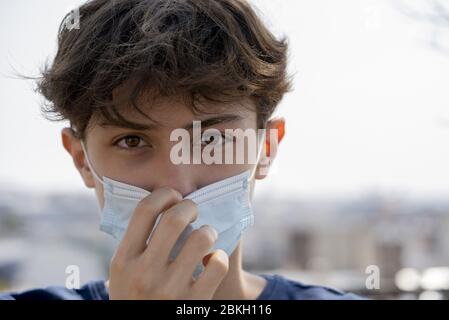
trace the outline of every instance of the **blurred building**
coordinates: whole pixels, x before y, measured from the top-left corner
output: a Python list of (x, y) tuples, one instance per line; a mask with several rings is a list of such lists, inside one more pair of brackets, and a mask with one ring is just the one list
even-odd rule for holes
[[(303, 282), (332, 286), (374, 297), (389, 298), (400, 298), (403, 293), (396, 285), (395, 278), (399, 270), (406, 268), (424, 269), (437, 266), (449, 266), (449, 202), (425, 202), (371, 195), (357, 199), (301, 199), (255, 198), (255, 226), (244, 233), (244, 267), (254, 272), (280, 273)], [(0, 197), (0, 289), (19, 289), (51, 285), (64, 285), (66, 276), (65, 269), (68, 265), (78, 265), (81, 271), (81, 283), (93, 279), (106, 279), (110, 259), (113, 252), (113, 240), (98, 230), (99, 221), (98, 208), (95, 197), (88, 195), (31, 194), (1, 192)], [(366, 268), (372, 264), (380, 268), (380, 290), (367, 290), (365, 283), (367, 277)], [(418, 287), (414, 292), (416, 298), (421, 293)]]

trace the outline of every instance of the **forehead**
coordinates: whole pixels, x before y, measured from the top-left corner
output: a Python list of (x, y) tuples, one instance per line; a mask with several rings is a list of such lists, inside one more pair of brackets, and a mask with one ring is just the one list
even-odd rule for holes
[[(245, 119), (251, 121), (256, 118), (256, 109), (253, 101), (249, 98), (245, 98), (238, 101), (226, 102), (211, 101), (199, 95), (194, 96), (185, 92), (181, 92), (168, 96), (158, 95), (153, 89), (147, 89), (133, 99), (132, 94), (133, 87), (128, 84), (117, 88), (113, 92), (113, 104), (120, 116), (124, 118), (127, 122), (141, 124), (144, 126), (158, 126), (174, 128), (182, 127), (193, 120), (201, 120), (210, 118), (214, 116), (220, 116), (225, 115), (229, 116), (234, 115), (241, 119)], [(104, 123), (111, 123), (111, 119), (109, 119), (99, 116), (96, 120), (100, 120)], [(110, 124), (119, 125), (119, 123), (112, 123)]]

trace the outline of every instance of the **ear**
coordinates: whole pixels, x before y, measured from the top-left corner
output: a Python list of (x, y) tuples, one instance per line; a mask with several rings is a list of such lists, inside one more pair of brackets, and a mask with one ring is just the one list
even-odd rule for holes
[(70, 155), (76, 168), (80, 174), (83, 180), (85, 185), (89, 188), (95, 188), (94, 178), (87, 164), (83, 150), (81, 144), (81, 140), (75, 136), (71, 128), (64, 128), (61, 132), (62, 142), (65, 149)]
[(275, 158), (277, 154), (279, 145), (283, 138), (285, 134), (285, 119), (281, 117), (270, 120), (267, 123), (265, 135), (264, 151), (263, 151), (257, 167), (256, 179), (263, 179), (267, 176), (269, 169)]

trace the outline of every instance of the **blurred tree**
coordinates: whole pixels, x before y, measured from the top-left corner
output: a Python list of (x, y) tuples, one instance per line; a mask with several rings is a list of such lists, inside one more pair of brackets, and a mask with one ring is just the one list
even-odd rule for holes
[(444, 54), (449, 55), (449, 0), (431, 0), (413, 1), (395, 0), (393, 3), (399, 11), (408, 17), (431, 25), (432, 27), (431, 35), (429, 39), (429, 43), (432, 48)]

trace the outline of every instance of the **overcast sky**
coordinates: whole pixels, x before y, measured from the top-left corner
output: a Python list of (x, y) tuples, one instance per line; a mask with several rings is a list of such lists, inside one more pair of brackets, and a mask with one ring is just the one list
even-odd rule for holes
[[(290, 71), (295, 73), (295, 91), (284, 98), (278, 113), (287, 118), (286, 134), (272, 175), (260, 185), (261, 193), (288, 194), (303, 196), (330, 194), (343, 195), (372, 192), (424, 197), (449, 196), (449, 56), (434, 50), (427, 44), (435, 30), (431, 25), (410, 19), (404, 16), (391, 6), (392, 1), (328, 0), (284, 0), (280, 1), (258, 0), (253, 2), (259, 8), (270, 27), (276, 34), (286, 34), (290, 40)], [(70, 191), (84, 190), (84, 186), (60, 142), (60, 130), (64, 124), (53, 124), (42, 118), (39, 112), (40, 97), (32, 92), (33, 84), (8, 78), (13, 72), (12, 67), (23, 73), (35, 74), (46, 58), (52, 58), (55, 52), (57, 28), (63, 16), (77, 2), (68, 0), (48, 1), (14, 1), (1, 1), (0, 9), (0, 190), (16, 189)], [(446, 36), (445, 30), (440, 30), (438, 35)]]

